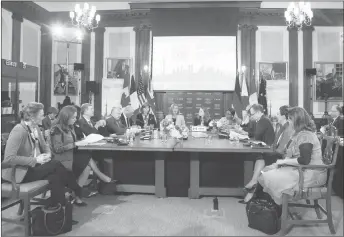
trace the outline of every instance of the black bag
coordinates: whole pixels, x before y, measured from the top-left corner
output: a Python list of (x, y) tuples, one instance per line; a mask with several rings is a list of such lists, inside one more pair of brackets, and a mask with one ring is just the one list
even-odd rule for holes
[(32, 222), (31, 227), (32, 225), (32, 232), (33, 236), (52, 236), (57, 235), (68, 232), (72, 230), (72, 212), (73, 206), (70, 202), (66, 202), (65, 207), (60, 204), (56, 207), (51, 208), (47, 207), (37, 207), (31, 212)]
[(98, 192), (103, 195), (114, 195), (117, 191), (117, 184), (112, 182), (110, 183), (100, 182), (98, 186)]
[(248, 203), (247, 203), (246, 207), (246, 211), (248, 219), (248, 227), (259, 230), (267, 234), (271, 235), (276, 233), (280, 230), (281, 226), (281, 222), (280, 218), (281, 214), (281, 208), (273, 202), (263, 199), (254, 199)]

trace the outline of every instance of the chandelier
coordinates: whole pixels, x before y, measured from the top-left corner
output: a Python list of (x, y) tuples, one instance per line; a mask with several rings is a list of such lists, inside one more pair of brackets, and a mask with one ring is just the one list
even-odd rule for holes
[(83, 9), (80, 8), (80, 4), (76, 4), (75, 6), (75, 10), (70, 12), (70, 16), (72, 24), (77, 27), (79, 28), (83, 27), (89, 30), (94, 30), (92, 29), (97, 28), (100, 20), (100, 16), (99, 14), (95, 15), (96, 11), (96, 7), (94, 6), (90, 7), (88, 3), (84, 3), (84, 5)]
[(313, 17), (313, 13), (309, 2), (296, 2), (298, 3), (291, 2), (285, 12), (285, 17), (287, 25), (289, 28), (295, 27), (299, 30), (301, 29), (303, 25), (308, 26), (310, 26)]

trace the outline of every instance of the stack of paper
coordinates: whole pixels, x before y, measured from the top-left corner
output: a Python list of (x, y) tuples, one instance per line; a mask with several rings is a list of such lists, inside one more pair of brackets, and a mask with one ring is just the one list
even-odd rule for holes
[(230, 138), (233, 139), (249, 139), (248, 135), (243, 135), (233, 131), (230, 131)]
[(79, 141), (75, 143), (77, 147), (78, 146), (85, 146), (90, 144), (94, 144), (104, 139), (105, 138), (101, 135), (97, 134), (92, 134), (88, 135), (84, 140)]

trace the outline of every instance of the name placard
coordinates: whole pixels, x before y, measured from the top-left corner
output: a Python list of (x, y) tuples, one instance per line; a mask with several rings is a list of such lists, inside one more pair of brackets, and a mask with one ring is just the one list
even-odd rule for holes
[(191, 131), (194, 132), (206, 132), (207, 131), (207, 127), (203, 126), (191, 126)]
[(26, 66), (27, 64), (23, 62), (21, 63), (13, 62), (10, 60), (5, 60), (5, 65), (7, 66), (16, 67), (18, 66), (20, 68), (26, 69)]

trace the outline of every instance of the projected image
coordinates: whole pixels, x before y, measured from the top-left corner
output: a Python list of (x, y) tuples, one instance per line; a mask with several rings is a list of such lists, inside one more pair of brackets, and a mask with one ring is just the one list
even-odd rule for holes
[(236, 37), (231, 36), (229, 37), (216, 36), (208, 37), (192, 36), (194, 37), (155, 37), (153, 41), (153, 74), (152, 81), (154, 90), (200, 90), (215, 91), (234, 90), (235, 85), (236, 67)]

